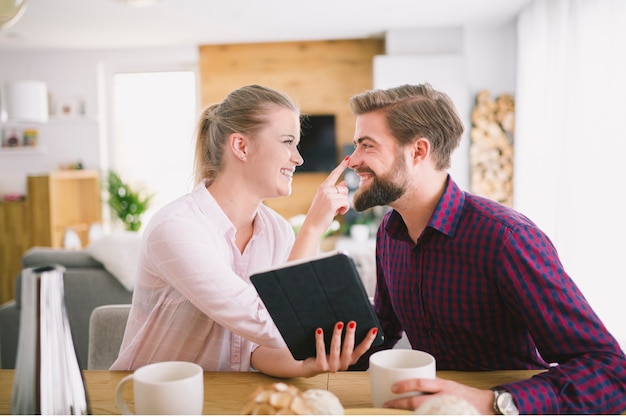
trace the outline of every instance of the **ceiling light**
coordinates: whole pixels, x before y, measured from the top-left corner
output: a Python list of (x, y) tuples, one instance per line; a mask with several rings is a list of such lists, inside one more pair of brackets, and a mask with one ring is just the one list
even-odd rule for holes
[(26, 8), (27, 0), (0, 0), (0, 30), (4, 30), (8, 28), (18, 21), (24, 12)]

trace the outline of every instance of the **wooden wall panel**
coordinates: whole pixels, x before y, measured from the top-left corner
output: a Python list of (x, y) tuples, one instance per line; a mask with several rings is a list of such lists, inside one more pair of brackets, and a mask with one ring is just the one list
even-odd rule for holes
[[(200, 46), (200, 82), (202, 106), (222, 100), (231, 91), (246, 84), (260, 84), (280, 90), (291, 96), (300, 106), (302, 113), (319, 114), (335, 114), (339, 155), (342, 156), (343, 145), (352, 143), (355, 119), (348, 107), (350, 96), (372, 88), (373, 78), (373, 56), (384, 54), (384, 41), (380, 39), (357, 39), (349, 40), (214, 45)], [(303, 173), (295, 175), (293, 195), (287, 198), (268, 200), (267, 204), (287, 218), (307, 210), (319, 183), (324, 179), (325, 175)]]

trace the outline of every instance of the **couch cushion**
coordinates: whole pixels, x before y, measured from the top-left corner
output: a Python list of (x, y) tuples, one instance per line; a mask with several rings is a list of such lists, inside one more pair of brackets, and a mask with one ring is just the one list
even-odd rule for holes
[(24, 268), (36, 267), (54, 264), (59, 264), (69, 268), (102, 268), (102, 263), (93, 258), (90, 254), (83, 250), (70, 250), (45, 247), (32, 247), (23, 255), (22, 262)]
[[(82, 250), (70, 250), (46, 247), (33, 247), (24, 254), (22, 259), (23, 269), (51, 265), (61, 265), (68, 269), (103, 269), (103, 265), (88, 253)], [(17, 277), (15, 283), (15, 297), (16, 307), (19, 311), (21, 307), (21, 272)]]
[(132, 291), (134, 284), (139, 255), (140, 243), (140, 234), (136, 232), (116, 232), (96, 240), (88, 245), (85, 251), (95, 259), (103, 264), (107, 271), (109, 271), (127, 290)]

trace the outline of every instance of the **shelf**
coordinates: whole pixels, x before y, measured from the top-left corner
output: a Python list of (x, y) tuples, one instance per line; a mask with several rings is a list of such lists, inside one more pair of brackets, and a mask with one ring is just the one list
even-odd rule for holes
[(89, 225), (96, 223), (101, 223), (101, 187), (98, 172), (93, 170), (68, 170), (64, 171), (55, 171), (45, 175), (31, 175), (27, 177), (27, 196), (31, 208), (29, 222), (31, 237), (31, 246), (48, 246), (60, 248), (64, 246), (64, 237), (66, 230), (71, 229), (78, 234), (83, 246), (88, 245), (88, 235)]
[(25, 155), (40, 154), (45, 152), (44, 148), (39, 146), (33, 147), (22, 146), (20, 147), (4, 147), (0, 148), (0, 156), (9, 155)]
[(47, 122), (53, 124), (74, 123), (94, 123), (98, 122), (97, 118), (89, 116), (80, 115), (76, 116), (50, 116)]

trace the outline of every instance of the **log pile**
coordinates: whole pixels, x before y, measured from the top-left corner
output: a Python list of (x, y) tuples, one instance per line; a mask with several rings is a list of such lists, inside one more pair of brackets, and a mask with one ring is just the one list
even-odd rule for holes
[(513, 180), (515, 109), (513, 96), (505, 94), (493, 99), (488, 91), (484, 90), (477, 93), (475, 106), (471, 115), (472, 127), (470, 133), (470, 190), (474, 193), (512, 207), (513, 203)]

